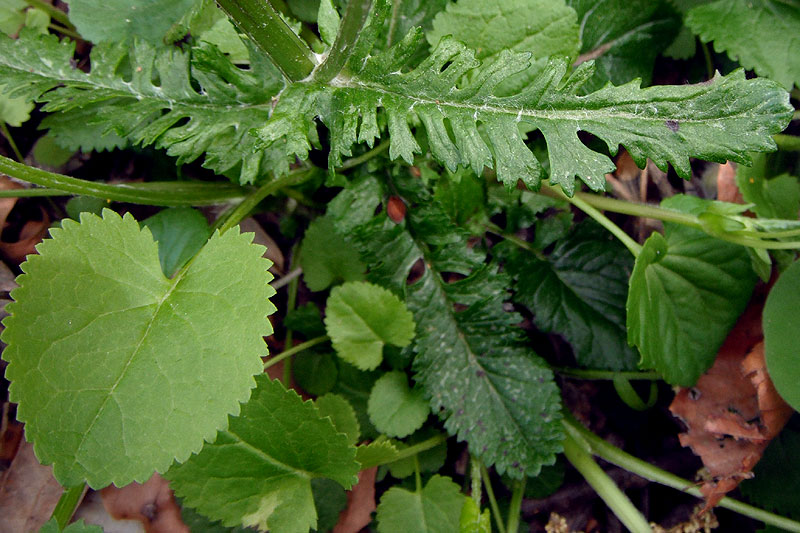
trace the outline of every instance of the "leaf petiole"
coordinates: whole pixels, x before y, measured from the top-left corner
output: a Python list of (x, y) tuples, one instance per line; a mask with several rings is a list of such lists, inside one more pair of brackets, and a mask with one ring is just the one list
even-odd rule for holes
[(75, 512), (87, 489), (86, 483), (73, 487), (65, 488), (52, 513), (51, 518), (55, 518), (60, 530), (64, 529), (67, 525)]

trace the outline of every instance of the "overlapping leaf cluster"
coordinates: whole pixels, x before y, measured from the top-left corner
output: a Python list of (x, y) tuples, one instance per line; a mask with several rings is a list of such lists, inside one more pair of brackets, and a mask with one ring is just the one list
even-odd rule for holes
[(37, 36), (25, 31), (16, 41), (0, 35), (0, 75), (8, 94), (45, 102), (44, 111), (53, 112), (43, 123), (61, 144), (72, 149), (101, 150), (133, 144), (154, 145), (177, 157), (180, 164), (205, 156), (202, 164), (218, 173), (230, 175), (236, 182), (251, 183), (273, 169), (277, 172), (288, 172), (288, 161), (282, 152), (255, 150), (256, 139), (248, 132), (268, 121), (272, 100), (284, 85), (276, 70), (263, 55), (252, 49), (249, 71), (238, 68), (213, 45), (202, 43), (187, 53), (176, 47), (155, 46), (143, 41), (94, 46), (91, 56), (91, 71), (87, 73), (73, 66), (74, 43), (51, 36)]
[[(373, 178), (363, 178), (342, 192), (331, 202), (328, 212), (343, 235), (348, 235), (359, 249), (370, 270), (369, 279), (403, 295), (418, 325), (414, 343), (413, 376), (429, 399), (432, 410), (442, 418), (448, 431), (468, 443), (472, 453), (512, 476), (535, 475), (543, 464), (550, 464), (561, 447), (560, 402), (551, 371), (520, 339), (519, 316), (504, 309), (503, 302), (508, 296), (510, 278), (498, 272), (496, 265), (485, 264), (485, 254), (468, 246), (466, 233), (454, 226), (442, 208), (419, 183), (398, 174), (392, 183), (410, 206), (406, 221), (397, 225), (384, 213), (374, 216), (375, 210), (386, 198), (385, 186)], [(425, 267), (421, 273), (414, 269), (418, 262)]]

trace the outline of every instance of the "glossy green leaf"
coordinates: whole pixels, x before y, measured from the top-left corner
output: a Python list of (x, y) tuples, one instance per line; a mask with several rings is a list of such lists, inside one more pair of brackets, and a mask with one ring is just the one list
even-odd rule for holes
[(102, 218), (84, 213), (80, 223), (65, 219), (38, 248), (39, 255), (29, 255), (13, 297), (3, 335), (11, 399), (19, 403), (18, 418), (26, 423), (26, 434), (43, 464), (54, 464), (54, 475), (65, 487), (86, 481), (93, 488), (147, 480), (154, 471), (164, 472), (175, 459), (184, 460), (214, 436), (247, 399), (267, 349), (263, 337), (273, 332), (267, 318), (275, 309), (268, 299), (276, 292), (268, 285), (270, 262), (262, 258), (264, 248), (250, 243), (252, 239), (233, 230), (212, 237), (188, 269), (170, 281), (161, 272), (156, 244), (129, 214), (123, 218), (106, 209)]
[(796, 410), (800, 410), (800, 350), (800, 336), (797, 325), (797, 311), (800, 298), (800, 262), (794, 261), (780, 276), (771, 289), (764, 308), (763, 319), (765, 354), (768, 372), (779, 394)]
[(363, 370), (373, 370), (381, 363), (383, 356), (382, 352), (384, 344), (390, 344), (402, 347), (408, 345), (413, 338), (415, 325), (413, 317), (402, 301), (389, 291), (379, 286), (364, 282), (349, 282), (332, 290), (327, 302), (325, 322), (326, 328), (339, 357)]
[(314, 400), (321, 417), (329, 417), (337, 431), (346, 435), (349, 443), (354, 445), (358, 442), (360, 435), (360, 429), (355, 412), (351, 405), (342, 396), (335, 394), (326, 394)]
[(303, 269), (304, 280), (311, 291), (321, 291), (336, 283), (350, 281), (359, 281), (364, 279), (365, 266), (359, 260), (357, 251), (339, 234), (331, 220), (326, 217), (321, 217), (314, 220), (309, 226), (303, 238), (299, 261)]
[[(628, 342), (638, 347), (642, 356), (640, 364), (642, 368), (658, 370), (668, 383), (687, 387), (692, 385), (712, 364), (719, 348), (746, 305), (755, 283), (755, 278), (746, 249), (740, 246), (716, 239), (696, 229), (665, 222), (665, 236), (655, 232), (646, 241), (636, 261), (630, 281), (627, 305)], [(680, 209), (683, 198), (678, 195), (662, 202), (662, 206)]]
[(205, 217), (197, 210), (187, 207), (178, 207), (165, 209), (143, 221), (142, 224), (150, 229), (154, 240), (158, 241), (159, 258), (162, 270), (167, 277), (172, 277), (176, 272), (180, 268), (202, 248), (210, 236), (211, 230)]
[(400, 531), (407, 533), (458, 533), (461, 513), (465, 498), (460, 492), (459, 487), (448, 477), (434, 475), (421, 491), (413, 492), (397, 487), (390, 488), (383, 496), (377, 510), (378, 532), (393, 533)]
[(767, 156), (758, 153), (754, 158), (754, 164), (750, 167), (739, 166), (736, 170), (736, 183), (745, 201), (756, 205), (752, 209), (760, 218), (775, 218), (797, 220), (800, 207), (800, 180), (796, 177), (786, 174), (772, 177), (768, 177)]
[(719, 0), (712, 3), (695, 7), (687, 14), (686, 23), (704, 42), (712, 41), (717, 52), (724, 52), (743, 66), (780, 83), (789, 90), (795, 84), (800, 85), (800, 56), (795, 52), (800, 46), (800, 11), (796, 3), (777, 0)]
[(635, 368), (639, 355), (627, 345), (625, 318), (628, 278), (633, 267), (633, 259), (623, 246), (604, 230), (591, 223), (583, 223), (568, 238), (561, 240), (550, 254), (542, 258), (523, 250), (516, 251), (507, 262), (508, 271), (517, 278), (515, 300), (532, 310), (535, 325), (543, 331), (561, 334), (572, 346), (579, 364), (590, 367), (618, 370)]
[(302, 400), (293, 390), (286, 390), (279, 381), (272, 381), (264, 374), (256, 378), (258, 386), (238, 417), (231, 417), (228, 430), (219, 432), (214, 443), (206, 445), (201, 452), (183, 464), (174, 466), (168, 474), (172, 487), (188, 506), (193, 507), (203, 514), (228, 526), (239, 525), (253, 526), (276, 533), (304, 533), (317, 526), (317, 515), (312, 494), (311, 479), (330, 478), (348, 490), (356, 481), (359, 465), (355, 460), (355, 447), (349, 444), (345, 435), (337, 432), (328, 417), (322, 417), (312, 402)]
[(380, 432), (392, 437), (402, 438), (409, 435), (421, 427), (426, 420), (430, 412), (428, 405), (421, 390), (409, 387), (408, 378), (404, 372), (394, 371), (385, 374), (377, 380), (372, 390), (368, 404), (368, 413), (373, 424)]
[(177, 23), (199, 0), (68, 0), (70, 20), (83, 37), (95, 43), (108, 42), (121, 42), (136, 37), (157, 44), (161, 43), (165, 35), (172, 25)]

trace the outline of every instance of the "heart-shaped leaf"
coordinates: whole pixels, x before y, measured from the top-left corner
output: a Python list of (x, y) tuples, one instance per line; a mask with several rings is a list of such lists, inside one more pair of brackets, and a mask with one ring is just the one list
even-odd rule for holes
[(3, 341), (9, 344), (2, 356), (10, 363), (6, 375), (11, 381), (11, 400), (19, 403), (18, 418), (26, 423), (26, 437), (34, 442), (37, 456), (45, 464), (53, 463), (55, 476), (65, 487), (87, 481), (92, 488), (147, 480), (154, 470), (164, 472), (175, 459), (183, 461), (227, 425), (227, 414), (236, 414), (256, 383), (252, 376), (262, 370), (260, 357), (268, 352), (262, 337), (272, 332), (267, 316), (275, 310), (268, 298), (275, 293), (270, 286), (269, 261), (262, 258), (264, 247), (251, 244), (251, 235), (240, 235), (237, 230), (215, 234), (187, 267), (170, 280), (163, 276), (155, 243), (148, 229), (141, 229), (133, 217), (104, 210), (103, 218), (83, 213), (80, 223), (68, 220), (37, 248), (40, 254), (28, 257), (10, 306)]

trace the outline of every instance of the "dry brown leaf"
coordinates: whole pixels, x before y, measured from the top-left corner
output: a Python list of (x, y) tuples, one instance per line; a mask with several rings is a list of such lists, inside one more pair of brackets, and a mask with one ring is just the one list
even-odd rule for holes
[(180, 508), (176, 503), (167, 481), (155, 473), (145, 484), (133, 483), (121, 488), (110, 486), (100, 491), (105, 508), (112, 517), (118, 520), (136, 520), (142, 523), (147, 533), (190, 533), (189, 528), (182, 522)]
[(273, 262), (273, 267), (270, 269), (276, 277), (284, 274), (285, 259), (278, 245), (254, 218), (250, 217), (241, 221), (239, 225), (242, 232), (247, 232), (254, 233), (254, 243), (259, 244), (268, 248), (263, 256)]
[(24, 224), (17, 241), (13, 242), (0, 241), (0, 252), (10, 261), (14, 263), (21, 263), (28, 254), (36, 253), (35, 246), (47, 235), (50, 225), (50, 217), (45, 209), (41, 207), (42, 220), (34, 220), (28, 221)]
[(0, 461), (12, 462), (16, 454), (23, 437), (23, 425), (15, 420), (10, 415), (10, 403), (4, 402), (0, 411)]
[(63, 492), (62, 488), (53, 476), (51, 467), (41, 465), (34, 454), (32, 444), (22, 440), (9, 469), (4, 472), (0, 478), (0, 533), (16, 533), (39, 530), (43, 524), (49, 520), (51, 514)]
[(720, 201), (743, 204), (744, 200), (739, 190), (735, 180), (736, 172), (736, 168), (733, 163), (729, 162), (719, 166), (717, 173), (717, 199)]
[(670, 407), (671, 412), (683, 421), (688, 431), (679, 436), (681, 444), (692, 448), (693, 452), (701, 458), (710, 476), (700, 487), (706, 499), (705, 511), (715, 506), (724, 495), (738, 485), (740, 481), (752, 476), (752, 469), (761, 457), (768, 443), (785, 424), (793, 410), (777, 395), (765, 370), (761, 322), (762, 301), (751, 304), (739, 320), (720, 349), (714, 364), (698, 381), (694, 387), (679, 389)]
[(360, 531), (371, 522), (371, 513), (376, 510), (375, 495), (375, 480), (377, 472), (377, 467), (373, 467), (359, 472), (358, 477), (358, 482), (347, 494), (347, 507), (340, 513), (339, 520), (333, 530), (333, 533), (356, 533)]

